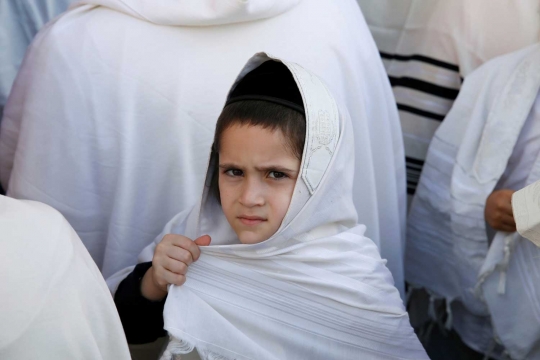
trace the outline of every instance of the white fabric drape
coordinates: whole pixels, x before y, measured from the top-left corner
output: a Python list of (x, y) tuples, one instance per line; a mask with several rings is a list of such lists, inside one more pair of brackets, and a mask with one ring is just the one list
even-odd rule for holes
[(30, 44), (32, 40), (42, 26), (57, 15), (67, 10), (68, 5), (75, 0), (27, 0), (21, 1), (7, 0), (0, 2), (0, 47), (2, 50), (0, 53), (0, 122), (2, 117), (3, 108), (6, 103), (9, 94), (13, 83), (23, 59), (27, 48)]
[[(283, 61), (292, 72), (304, 100), (307, 132), (303, 159), (290, 207), (278, 231), (269, 240), (253, 245), (239, 244), (219, 205), (206, 188), (201, 199), (192, 211), (181, 213), (171, 220), (162, 234), (177, 233), (194, 238), (206, 233), (212, 237), (212, 245), (201, 249), (201, 258), (189, 267), (186, 284), (170, 287), (164, 311), (165, 327), (173, 338), (163, 358), (176, 353), (186, 353), (196, 348), (202, 359), (428, 359), (410, 325), (408, 317), (391, 276), (374, 243), (364, 236), (365, 225), (357, 225), (356, 212), (352, 201), (354, 142), (350, 119), (346, 111), (339, 111), (336, 102), (318, 78), (296, 64)], [(265, 61), (273, 61), (263, 54), (258, 54), (250, 60), (240, 77)], [(149, 261), (161, 235), (141, 253), (140, 261)], [(128, 268), (107, 281), (114, 287), (132, 269)], [(212, 172), (208, 171), (206, 183), (210, 183)]]
[(322, 77), (336, 95), (343, 99), (351, 115), (356, 143), (354, 168), (356, 173), (353, 196), (361, 223), (367, 224), (367, 235), (378, 243), (399, 288), (403, 288), (403, 246), (405, 214), (405, 176), (401, 133), (390, 87), (371, 35), (354, 0), (265, 0), (225, 2), (195, 1), (87, 0), (88, 5), (75, 8), (45, 28), (31, 47), (14, 87), (0, 132), (0, 180), (11, 196), (42, 201), (57, 208), (72, 224), (106, 277), (135, 262), (138, 254), (156, 236), (171, 217), (194, 204), (204, 178), (206, 149), (211, 145), (213, 129), (229, 87), (246, 59), (257, 51), (264, 51), (283, 56), (302, 64)]
[(130, 359), (129, 351), (120, 320), (108, 288), (97, 267), (72, 228), (58, 212), (46, 205), (31, 201), (22, 201), (0, 196), (0, 359), (7, 360), (55, 359), (61, 360), (82, 359), (92, 360), (101, 359), (105, 360)]
[(431, 139), (451, 107), (461, 87), (462, 79), (488, 60), (523, 48), (540, 41), (540, 2), (536, 0), (398, 0), (357, 0), (360, 6), (380, 51), (388, 74), (392, 79), (392, 84), (399, 111), (404, 138), (405, 153), (407, 157), (408, 189), (411, 194), (416, 187)]
[[(406, 279), (414, 285), (426, 288), (433, 294), (462, 304), (466, 310), (453, 314), (455, 328), (469, 347), (485, 353), (490, 346), (490, 338), (502, 343), (514, 359), (531, 359), (539, 357), (540, 311), (538, 279), (540, 269), (535, 259), (540, 253), (532, 244), (515, 234), (498, 233), (489, 247), (484, 217), (485, 200), (497, 186), (504, 186), (521, 179), (518, 187), (533, 182), (540, 177), (538, 153), (540, 149), (538, 139), (525, 145), (515, 143), (530, 136), (531, 127), (524, 126), (528, 120), (537, 122), (539, 118), (534, 106), (540, 87), (540, 44), (490, 61), (468, 77), (454, 106), (433, 139), (417, 192), (412, 204), (409, 220), (406, 265)], [(526, 146), (535, 148), (529, 155), (508, 163), (514, 152)], [(533, 166), (522, 167), (514, 165), (518, 161), (528, 161)], [(517, 174), (506, 174), (507, 166), (512, 167)], [(528, 134), (520, 135), (524, 128)]]
[(531, 241), (537, 246), (540, 247), (540, 201), (539, 197), (540, 193), (540, 180), (520, 190), (513, 194), (512, 199), (512, 206), (517, 229), (519, 234)]

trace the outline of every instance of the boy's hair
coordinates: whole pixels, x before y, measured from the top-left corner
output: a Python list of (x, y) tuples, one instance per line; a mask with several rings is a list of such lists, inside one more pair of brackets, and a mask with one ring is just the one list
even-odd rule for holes
[(288, 107), (267, 101), (259, 100), (246, 100), (234, 102), (228, 105), (224, 108), (217, 121), (214, 142), (212, 149), (216, 156), (210, 192), (215, 195), (217, 200), (220, 201), (218, 181), (219, 177), (219, 152), (222, 135), (226, 130), (234, 125), (258, 126), (271, 131), (280, 131), (285, 139), (285, 144), (294, 156), (301, 160), (304, 148), (306, 129), (306, 123), (305, 116), (301, 113)]

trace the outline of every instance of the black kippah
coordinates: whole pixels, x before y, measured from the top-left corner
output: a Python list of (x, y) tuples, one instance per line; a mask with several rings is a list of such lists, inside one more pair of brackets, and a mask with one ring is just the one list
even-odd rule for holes
[(303, 100), (297, 85), (290, 71), (283, 63), (274, 61), (267, 61), (244, 76), (236, 86), (230, 95), (225, 105), (226, 106), (238, 101), (251, 100), (258, 100), (267, 101), (282, 105), (297, 111), (305, 115)]

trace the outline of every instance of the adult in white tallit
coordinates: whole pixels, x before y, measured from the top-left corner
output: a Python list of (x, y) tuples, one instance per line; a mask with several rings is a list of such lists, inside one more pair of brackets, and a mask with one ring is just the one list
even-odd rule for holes
[(408, 239), (406, 257), (406, 279), (415, 286), (426, 288), (435, 297), (444, 297), (449, 305), (447, 327), (453, 326), (468, 346), (486, 354), (496, 344), (502, 345), (512, 359), (540, 359), (540, 276), (539, 249), (517, 233), (497, 232), (490, 245), (484, 215), (487, 197), (496, 189), (518, 190), (540, 178), (540, 96), (540, 45), (536, 45), (490, 61), (468, 77), (454, 106), (433, 139), (417, 193), (413, 201), (408, 226)]
[(431, 139), (455, 100), (464, 78), (483, 63), (495, 57), (515, 51), (540, 41), (540, 2), (536, 0), (429, 0), (357, 0), (360, 6), (380, 51), (393, 88), (398, 107), (403, 132), (407, 167), (408, 193), (414, 194)]
[[(165, 234), (181, 234), (193, 240), (207, 233), (213, 241), (210, 246), (200, 247), (201, 257), (189, 267), (184, 285), (170, 287), (164, 311), (165, 328), (173, 338), (163, 356), (187, 353), (196, 348), (202, 359), (418, 359), (427, 358), (411, 326), (398, 292), (373, 242), (364, 236), (365, 225), (358, 225), (352, 197), (354, 170), (350, 163), (354, 153), (352, 125), (348, 113), (338, 107), (329, 91), (316, 76), (294, 63), (283, 61), (299, 89), (306, 119), (306, 135), (299, 173), (288, 209), (276, 232), (254, 243), (240, 242), (237, 227), (229, 223), (222, 207), (211, 189), (217, 175), (218, 152), (212, 153), (204, 191), (196, 206), (190, 211), (181, 213), (171, 220), (161, 235), (140, 254), (139, 262), (151, 261), (156, 246)], [(268, 61), (281, 62), (261, 53), (253, 57), (242, 71), (231, 91), (228, 103), (246, 75)], [(107, 280), (113, 289), (134, 267), (130, 267)], [(249, 93), (238, 98), (256, 99)], [(257, 191), (245, 188), (250, 194)], [(219, 161), (219, 169), (225, 166)]]
[(28, 0), (20, 1), (9, 0), (0, 2), (0, 47), (2, 50), (0, 53), (0, 122), (2, 117), (3, 108), (5, 105), (13, 83), (26, 51), (32, 40), (42, 26), (57, 15), (66, 10), (68, 6), (73, 0)]
[(206, 150), (210, 144), (215, 123), (228, 89), (247, 57), (261, 50), (285, 56), (322, 76), (334, 93), (344, 100), (351, 114), (356, 141), (354, 199), (361, 221), (368, 226), (368, 236), (378, 243), (399, 288), (403, 288), (402, 262), (405, 213), (405, 177), (401, 134), (390, 88), (374, 43), (355, 0), (260, 0), (237, 2), (146, 0), (84, 0), (88, 5), (75, 8), (44, 29), (33, 44), (18, 78), (3, 121), (0, 138), (0, 181), (12, 197), (40, 200), (53, 206), (63, 213), (78, 233), (106, 277), (135, 261), (142, 248), (157, 235), (173, 215), (193, 205), (204, 176)]
[(130, 359), (127, 343), (118, 315), (106, 284), (94, 262), (73, 229), (58, 212), (46, 205), (37, 202), (16, 200), (0, 195), (0, 358), (6, 360), (57, 359), (61, 360), (84, 359), (90, 360), (103, 359)]

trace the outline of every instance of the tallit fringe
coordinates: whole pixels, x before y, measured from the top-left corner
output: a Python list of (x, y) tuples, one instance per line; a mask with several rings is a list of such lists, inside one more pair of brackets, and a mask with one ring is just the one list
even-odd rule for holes
[[(181, 356), (188, 353), (192, 352), (194, 349), (194, 345), (182, 339), (179, 339), (171, 336), (168, 344), (166, 349), (160, 359), (161, 360), (181, 360)], [(197, 350), (201, 359), (204, 360), (235, 360), (216, 353), (211, 351), (207, 349), (198, 349)]]
[(451, 307), (451, 301), (447, 299), (446, 302), (446, 306), (447, 318), (445, 323), (445, 327), (447, 330), (451, 330), (453, 326), (453, 313)]
[(499, 295), (504, 295), (506, 291), (506, 275), (512, 253), (514, 248), (517, 241), (515, 233), (505, 236), (504, 255), (502, 261), (497, 264), (490, 270), (484, 273), (479, 279), (477, 284), (475, 288), (475, 295), (479, 298), (483, 300), (484, 299), (483, 295), (482, 286), (485, 281), (491, 274), (497, 270), (500, 271), (498, 287), (497, 291)]
[(202, 350), (204, 351), (199, 351), (199, 354), (202, 360), (235, 360), (224, 356), (207, 350)]
[(175, 338), (171, 336), (168, 344), (163, 354), (160, 358), (160, 360), (181, 360), (181, 355), (189, 353), (194, 350), (194, 346), (190, 343), (184, 340)]
[[(428, 290), (428, 289), (410, 284), (406, 296), (406, 303), (407, 308), (409, 307), (413, 291), (416, 290), (424, 289), (428, 292), (429, 296), (429, 303), (427, 313), (428, 317), (435, 323), (442, 325), (441, 319), (442, 315), (438, 314), (435, 308), (435, 301), (444, 299), (446, 304), (446, 313), (447, 317), (443, 327), (447, 330), (451, 330), (453, 326), (453, 314), (451, 306), (453, 300), (451, 299), (438, 296)], [(430, 328), (423, 336), (425, 337), (425, 340), (429, 341), (431, 330)]]
[(494, 353), (495, 349), (497, 345), (497, 343), (495, 339), (493, 339), (490, 344), (484, 356), (483, 360), (489, 360)]

